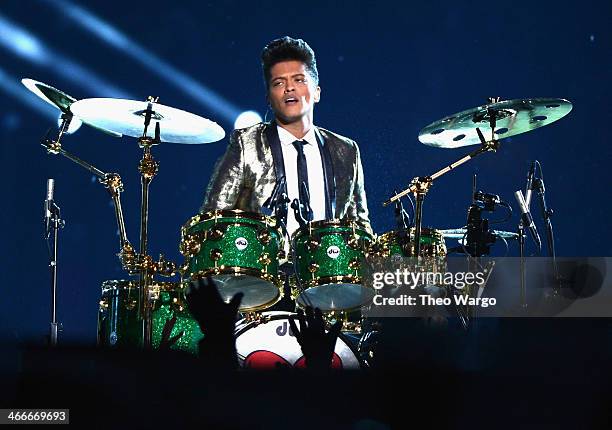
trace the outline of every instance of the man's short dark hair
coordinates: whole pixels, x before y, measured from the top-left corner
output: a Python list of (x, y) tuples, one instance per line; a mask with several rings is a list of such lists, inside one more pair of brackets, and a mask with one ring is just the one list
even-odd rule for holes
[(319, 82), (318, 73), (314, 51), (303, 39), (295, 39), (285, 35), (285, 37), (273, 40), (264, 47), (261, 57), (264, 77), (266, 88), (268, 88), (271, 76), (270, 71), (273, 66), (279, 62), (295, 60), (304, 63), (307, 71), (317, 86)]

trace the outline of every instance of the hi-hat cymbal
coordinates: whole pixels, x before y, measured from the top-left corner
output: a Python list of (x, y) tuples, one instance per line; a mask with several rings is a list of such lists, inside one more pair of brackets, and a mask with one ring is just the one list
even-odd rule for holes
[(153, 138), (155, 134), (156, 123), (159, 123), (160, 131), (160, 141), (165, 142), (189, 144), (197, 144), (214, 142), (224, 138), (225, 132), (217, 123), (191, 113), (157, 103), (124, 99), (102, 98), (92, 98), (77, 101), (71, 105), (70, 110), (85, 123), (90, 125), (137, 138), (143, 135), (146, 110), (150, 103), (152, 110), (151, 121), (147, 131), (147, 136)]
[[(459, 228), (457, 229), (452, 229), (440, 230), (440, 231), (445, 239), (462, 239), (467, 233), (467, 228)], [(498, 238), (509, 239), (513, 240), (518, 238), (518, 234), (513, 232), (494, 230), (492, 232), (494, 236)]]
[(572, 110), (572, 103), (565, 99), (553, 98), (534, 98), (530, 99), (519, 99), (496, 102), (463, 111), (434, 122), (422, 129), (419, 134), (419, 140), (426, 145), (443, 148), (457, 148), (481, 143), (477, 133), (476, 128), (480, 129), (486, 140), (491, 140), (490, 118), (493, 113), (495, 117), (495, 139), (498, 140), (533, 130), (559, 120)]

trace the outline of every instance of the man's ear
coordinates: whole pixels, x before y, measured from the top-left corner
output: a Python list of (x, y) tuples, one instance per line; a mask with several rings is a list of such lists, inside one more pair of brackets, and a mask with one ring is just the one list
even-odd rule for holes
[(314, 102), (317, 103), (320, 101), (321, 88), (318, 86), (317, 86), (315, 91), (314, 98)]

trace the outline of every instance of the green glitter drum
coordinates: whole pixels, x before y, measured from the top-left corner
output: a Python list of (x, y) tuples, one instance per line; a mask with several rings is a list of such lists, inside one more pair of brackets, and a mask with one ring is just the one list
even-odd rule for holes
[(365, 229), (355, 222), (346, 220), (314, 221), (294, 233), (293, 239), (297, 260), (295, 264), (302, 288), (298, 287), (295, 294), (298, 305), (317, 307), (323, 311), (355, 309), (369, 303), (374, 295), (374, 291), (362, 285), (362, 262), (372, 242), (372, 237)]
[[(410, 271), (417, 271), (443, 275), (447, 269), (447, 250), (442, 232), (431, 228), (422, 228), (420, 241), (421, 245), (421, 257), (420, 261), (416, 259), (415, 248), (415, 228), (413, 227), (408, 231), (404, 230), (400, 231), (392, 231), (382, 234), (371, 249), (371, 254), (375, 256), (386, 258), (395, 257), (400, 257), (404, 259), (406, 268)], [(442, 286), (444, 285), (428, 284), (426, 285)]]
[(228, 302), (238, 291), (244, 294), (240, 307), (240, 311), (255, 311), (262, 310), (275, 304), (282, 296), (282, 280), (279, 274), (279, 260), (284, 259), (283, 238), (274, 218), (239, 210), (217, 210), (193, 217), (182, 227), (180, 249), (186, 260), (182, 270), (183, 279), (211, 276), (217, 284), (220, 295)]
[[(140, 347), (142, 342), (142, 321), (138, 315), (139, 285), (137, 281), (113, 280), (102, 283), (102, 295), (98, 320), (98, 344), (103, 346), (118, 347)], [(150, 287), (152, 303), (152, 347), (158, 348), (161, 341), (163, 328), (167, 321), (176, 316), (176, 322), (169, 337), (175, 337), (183, 331), (183, 335), (169, 348), (198, 354), (198, 343), (203, 337), (198, 324), (192, 317), (186, 307), (182, 289), (179, 284), (170, 282), (155, 282)]]

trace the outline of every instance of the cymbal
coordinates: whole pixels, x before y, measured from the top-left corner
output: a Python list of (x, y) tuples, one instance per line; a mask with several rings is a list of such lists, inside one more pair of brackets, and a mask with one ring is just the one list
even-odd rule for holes
[(481, 143), (476, 130), (477, 126), (487, 140), (491, 140), (491, 132), (490, 121), (491, 113), (495, 113), (495, 139), (498, 140), (527, 132), (552, 123), (567, 115), (572, 109), (572, 103), (565, 99), (553, 98), (533, 98), (531, 99), (519, 99), (496, 102), (463, 111), (434, 122), (423, 128), (419, 133), (419, 141), (426, 145), (441, 148), (457, 148)]
[(21, 79), (21, 81), (24, 86), (33, 93), (46, 102), (52, 105), (65, 113), (70, 113), (69, 106), (77, 100), (75, 98), (47, 84), (28, 78)]
[[(21, 81), (24, 86), (41, 99), (62, 111), (61, 112), (72, 115), (70, 108), (73, 103), (77, 101), (75, 98), (54, 87), (39, 81), (28, 78), (21, 79)], [(108, 130), (102, 129), (98, 127), (94, 127), (105, 133), (115, 137), (121, 137), (121, 134)], [(77, 117), (77, 119), (73, 118), (71, 122), (80, 121)]]
[[(143, 136), (145, 115), (149, 102), (123, 99), (103, 98), (92, 98), (77, 101), (71, 105), (70, 110), (86, 124), (137, 138)], [(147, 130), (147, 136), (153, 138), (155, 134), (156, 122), (160, 127), (160, 142), (166, 142), (188, 144), (198, 144), (214, 142), (224, 138), (225, 132), (217, 123), (191, 113), (160, 104), (151, 102), (152, 109), (151, 122)]]
[[(459, 228), (457, 229), (452, 229), (440, 230), (440, 231), (445, 239), (462, 239), (467, 233), (467, 228)], [(509, 239), (513, 240), (518, 239), (518, 234), (513, 232), (501, 231), (497, 230), (493, 230), (493, 235), (498, 238)]]

